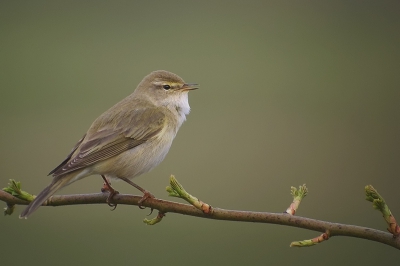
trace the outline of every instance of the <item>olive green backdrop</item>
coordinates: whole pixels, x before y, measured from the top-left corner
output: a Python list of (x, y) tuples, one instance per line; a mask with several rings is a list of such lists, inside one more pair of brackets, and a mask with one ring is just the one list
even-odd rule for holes
[[(190, 93), (191, 113), (179, 133), (165, 161), (153, 171), (134, 180), (160, 198), (168, 199), (165, 189), (170, 174), (174, 174), (189, 192), (216, 207), (245, 210), (283, 212), (291, 202), (290, 187), (306, 183), (310, 191), (298, 211), (298, 215), (335, 222), (360, 225), (385, 230), (386, 226), (381, 216), (365, 198), (363, 190), (366, 184), (373, 184), (385, 198), (395, 215), (400, 220), (399, 190), (400, 110), (400, 5), (397, 1), (47, 1), (1, 1), (0, 6), (0, 161), (0, 187), (5, 187), (10, 177), (19, 180), (27, 191), (37, 193), (51, 181), (45, 174), (61, 162), (97, 116), (133, 91), (140, 80), (152, 70), (165, 69), (178, 74), (187, 81), (201, 84), (201, 89)], [(145, 226), (141, 220), (149, 213), (132, 206), (120, 206), (112, 213), (106, 205), (42, 207), (28, 220), (19, 220), (20, 206), (12, 217), (0, 217), (0, 259), (2, 265), (322, 265), (386, 265), (400, 260), (399, 251), (385, 245), (359, 239), (336, 237), (315, 247), (304, 249), (289, 248), (290, 241), (314, 238), (318, 233), (302, 229), (274, 225), (216, 221), (170, 214), (157, 226)], [(101, 177), (91, 176), (59, 192), (64, 194), (98, 192), (102, 184)], [(113, 185), (121, 192), (137, 194), (137, 190), (119, 181)]]

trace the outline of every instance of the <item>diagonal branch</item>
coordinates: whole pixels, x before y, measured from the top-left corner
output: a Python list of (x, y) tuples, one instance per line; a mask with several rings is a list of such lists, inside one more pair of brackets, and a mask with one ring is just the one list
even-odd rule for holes
[[(162, 213), (176, 213), (210, 219), (236, 221), (260, 223), (266, 223), (290, 226), (317, 231), (323, 233), (329, 231), (330, 237), (337, 236), (346, 236), (360, 238), (378, 242), (400, 249), (400, 238), (393, 238), (392, 234), (378, 230), (365, 227), (335, 223), (296, 216), (289, 215), (286, 213), (274, 213), (245, 211), (229, 210), (217, 208), (213, 208), (213, 212), (210, 214), (204, 213), (200, 210), (190, 205), (158, 199), (149, 198), (142, 204), (143, 206), (156, 209)], [(44, 204), (44, 206), (55, 206), (85, 204), (106, 204), (107, 194), (99, 193), (97, 194), (61, 195), (51, 196)], [(113, 197), (113, 202), (118, 204), (137, 205), (142, 196), (119, 194)], [(0, 191), (0, 199), (10, 205), (16, 204), (19, 205), (27, 205), (29, 202), (17, 198), (1, 190)]]

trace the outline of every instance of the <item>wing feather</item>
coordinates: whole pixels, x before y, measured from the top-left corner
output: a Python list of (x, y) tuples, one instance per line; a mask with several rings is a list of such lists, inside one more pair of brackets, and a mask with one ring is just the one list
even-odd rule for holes
[(96, 163), (110, 158), (135, 147), (142, 144), (148, 140), (155, 137), (161, 132), (166, 121), (165, 116), (159, 108), (147, 108), (139, 106), (130, 112), (120, 112), (106, 117), (107, 112), (98, 118), (92, 125), (83, 139), (79, 141), (67, 158), (57, 167), (49, 173), (56, 177), (92, 165)]
[(53, 173), (57, 171), (65, 165), (71, 158), (73, 154), (81, 144), (83, 141), (86, 135), (86, 133), (77, 143), (72, 150), (65, 160), (59, 165), (51, 171), (48, 175), (52, 175)]

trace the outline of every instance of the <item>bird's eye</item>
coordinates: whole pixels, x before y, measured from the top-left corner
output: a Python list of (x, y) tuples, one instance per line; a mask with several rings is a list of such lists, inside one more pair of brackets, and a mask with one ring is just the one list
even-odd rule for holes
[(163, 89), (168, 90), (172, 87), (169, 85), (163, 85)]

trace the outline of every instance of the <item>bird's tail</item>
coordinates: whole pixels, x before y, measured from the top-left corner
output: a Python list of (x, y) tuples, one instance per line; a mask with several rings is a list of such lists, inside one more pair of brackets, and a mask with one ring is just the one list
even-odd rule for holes
[(35, 199), (31, 202), (21, 214), (18, 218), (24, 219), (28, 219), (26, 218), (30, 215), (37, 209), (51, 196), (57, 191), (63, 187), (66, 186), (75, 181), (76, 174), (74, 172), (69, 174), (60, 176), (54, 178), (51, 184), (38, 194)]

